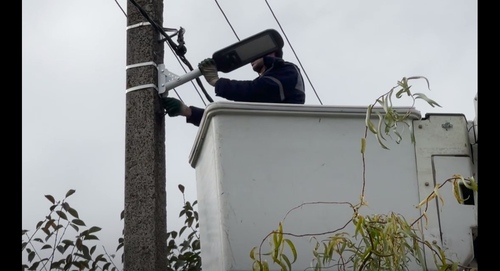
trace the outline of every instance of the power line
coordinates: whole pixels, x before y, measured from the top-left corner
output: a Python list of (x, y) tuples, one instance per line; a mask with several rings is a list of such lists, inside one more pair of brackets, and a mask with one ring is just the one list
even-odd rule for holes
[[(170, 47), (170, 44), (169, 47), (174, 54), (174, 55), (181, 66), (185, 73), (187, 73), (187, 72), (184, 66), (182, 66), (181, 60), (179, 58), (175, 53), (173, 48)], [(191, 83), (195, 89), (203, 103), (206, 107), (206, 104), (203, 98), (197, 88), (195, 84), (191, 81)], [(182, 102), (182, 99), (175, 89), (173, 89), (174, 91), (177, 95)]]
[(240, 40), (240, 39), (237, 34), (233, 27), (229, 21), (226, 15), (219, 4), (217, 0), (215, 0), (216, 3), (219, 8), (219, 9), (225, 18), (230, 27), (238, 40), (239, 42)]
[(265, 0), (266, 3), (271, 12), (277, 23), (284, 35), (290, 47), (298, 61), (299, 65), (301, 66), (304, 73), (315, 94), (321, 105), (323, 105), (323, 104), (314, 87), (306, 72), (304, 67), (302, 65), (300, 60), (295, 52), (295, 51), (293, 47), (287, 37), (286, 34), (274, 13), (267, 0)]
[(121, 10), (125, 16), (126, 18), (127, 16), (127, 15), (123, 8), (121, 7), (117, 0), (115, 0), (115, 2)]

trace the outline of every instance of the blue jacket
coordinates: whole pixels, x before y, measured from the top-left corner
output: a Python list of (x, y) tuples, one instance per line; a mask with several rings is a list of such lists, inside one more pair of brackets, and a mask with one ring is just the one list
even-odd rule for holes
[[(216, 95), (230, 100), (242, 102), (282, 103), (301, 104), (305, 104), (305, 97), (304, 82), (299, 69), (295, 64), (285, 61), (282, 59), (269, 56), (264, 56), (264, 64), (266, 68), (265, 72), (253, 80), (232, 80), (224, 78), (220, 78), (215, 85), (215, 91)], [(186, 122), (199, 126), (201, 120), (205, 109), (191, 106), (192, 115), (188, 118), (186, 118)]]

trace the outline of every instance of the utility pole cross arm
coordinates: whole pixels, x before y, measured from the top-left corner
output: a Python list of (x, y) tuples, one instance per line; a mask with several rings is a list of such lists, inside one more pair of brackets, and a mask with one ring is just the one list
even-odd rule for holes
[(158, 78), (159, 90), (159, 94), (166, 92), (174, 88), (192, 80), (202, 75), (201, 71), (197, 68), (181, 76), (175, 74), (166, 69), (164, 64), (160, 64), (158, 68), (159, 69)]

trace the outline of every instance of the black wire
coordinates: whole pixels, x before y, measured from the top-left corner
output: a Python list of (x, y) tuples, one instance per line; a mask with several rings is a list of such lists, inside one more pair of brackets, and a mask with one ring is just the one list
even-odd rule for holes
[[(474, 142), (471, 142), (471, 145), (473, 145), (477, 144), (477, 136), (475, 130), (476, 129), (474, 129), (473, 134)], [(476, 127), (479, 125), (473, 124), (468, 128), (468, 133), (470, 133), (471, 129), (472, 129)]]
[(127, 16), (127, 15), (123, 8), (121, 7), (117, 0), (115, 0), (115, 2), (119, 7), (125, 16), (126, 18)]
[(306, 76), (306, 77), (314, 92), (321, 105), (323, 105), (323, 104), (315, 89), (306, 72), (292, 46), (278, 20), (269, 4), (267, 0), (265, 0), (265, 1), (271, 12), (277, 23), (284, 35), (287, 41), (293, 52)]
[(173, 89), (172, 90), (176, 93), (177, 97), (181, 100), (180, 101), (184, 103), (184, 102), (178, 93), (175, 88)]
[(215, 0), (216, 3), (219, 8), (219, 9), (225, 18), (230, 27), (238, 40), (239, 42), (240, 40), (240, 39), (236, 33), (233, 27), (229, 21), (226, 15), (219, 4), (217, 0)]
[[(199, 96), (205, 106), (206, 106), (206, 104), (200, 93), (197, 88), (195, 84), (191, 81), (192, 84)], [(174, 53), (174, 55), (181, 66), (183, 68), (184, 72), (187, 72), (183, 65), (182, 65), (181, 61), (178, 56)], [(200, 80), (199, 82), (199, 78), (196, 78), (198, 84), (202, 84)], [(174, 49), (169, 46), (170, 50), (171, 49), (173, 53), (174, 51)], [(208, 100), (211, 102), (214, 102), (212, 101)], [(177, 95), (179, 96), (178, 93)]]
[(163, 27), (159, 26), (156, 22), (152, 20), (149, 16), (135, 1), (136, 0), (129, 0), (139, 11), (143, 16), (143, 17), (147, 19), (150, 24), (154, 27), (156, 31), (157, 31), (164, 35), (167, 39), (168, 43), (172, 48), (177, 49), (177, 46), (165, 32), (163, 29)]

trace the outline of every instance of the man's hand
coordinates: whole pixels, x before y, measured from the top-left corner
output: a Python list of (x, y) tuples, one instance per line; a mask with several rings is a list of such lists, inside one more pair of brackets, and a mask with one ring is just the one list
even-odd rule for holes
[(207, 58), (198, 64), (198, 67), (203, 75), (205, 79), (210, 85), (215, 86), (216, 82), (219, 80), (218, 73), (214, 60), (210, 58)]
[(191, 109), (182, 102), (180, 100), (170, 97), (162, 97), (161, 99), (161, 103), (163, 107), (166, 111), (169, 116), (172, 117), (181, 115), (184, 116), (189, 117), (191, 114)]

